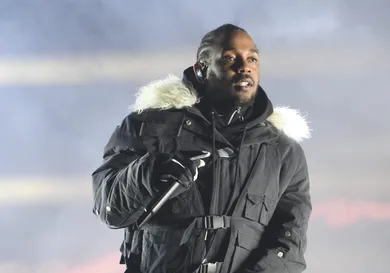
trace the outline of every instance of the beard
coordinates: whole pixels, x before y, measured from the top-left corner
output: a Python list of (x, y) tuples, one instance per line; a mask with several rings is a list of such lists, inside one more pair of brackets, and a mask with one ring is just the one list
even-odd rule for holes
[(206, 89), (205, 96), (215, 109), (220, 113), (230, 113), (234, 109), (238, 107), (245, 107), (252, 104), (256, 98), (257, 90), (256, 90), (249, 95), (243, 94), (238, 93), (240, 92), (235, 92), (232, 86), (227, 86), (224, 88), (210, 88), (212, 87)]
[[(233, 77), (228, 77), (227, 74), (222, 72), (218, 70), (210, 70), (207, 81), (205, 85), (205, 96), (217, 111), (227, 113), (234, 109), (238, 107), (244, 107), (254, 102), (257, 92), (257, 88), (258, 84), (250, 75), (246, 74), (235, 74), (231, 76)], [(247, 79), (251, 85), (251, 89), (247, 90), (240, 90), (236, 88), (235, 84), (241, 80), (245, 80)]]

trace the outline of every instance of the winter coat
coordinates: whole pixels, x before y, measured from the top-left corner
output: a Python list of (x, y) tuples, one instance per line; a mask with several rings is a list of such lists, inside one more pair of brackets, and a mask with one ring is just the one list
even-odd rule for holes
[[(245, 273), (261, 272), (268, 273), (296, 273), (305, 271), (306, 232), (311, 211), (308, 171), (304, 153), (299, 143), (310, 135), (305, 119), (298, 111), (285, 107), (274, 108), (262, 90), (263, 98), (257, 98), (253, 110), (264, 98), (267, 102), (261, 113), (252, 112), (249, 117), (238, 117), (231, 126), (218, 128), (216, 119), (212, 116), (212, 121), (196, 107), (200, 101), (197, 90), (177, 77), (171, 76), (166, 79), (152, 83), (140, 89), (132, 111), (114, 131), (104, 150), (104, 163), (93, 172), (94, 213), (110, 228), (125, 228), (125, 236), (122, 246), (122, 262), (127, 264), (128, 272), (156, 273), (175, 272), (185, 273), (200, 272)], [(198, 178), (190, 189), (171, 199), (141, 228), (137, 228), (137, 221), (147, 205), (156, 197), (150, 185), (150, 170), (153, 166), (153, 153), (201, 152), (208, 151), (213, 154), (206, 162), (206, 166), (200, 169)]]

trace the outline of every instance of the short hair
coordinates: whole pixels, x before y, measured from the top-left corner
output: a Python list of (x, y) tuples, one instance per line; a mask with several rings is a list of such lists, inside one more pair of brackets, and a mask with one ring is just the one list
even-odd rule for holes
[(235, 32), (240, 31), (247, 33), (247, 31), (242, 28), (239, 27), (231, 24), (225, 24), (211, 31), (204, 35), (201, 41), (199, 48), (198, 47), (196, 58), (198, 62), (202, 62), (206, 64), (209, 64), (211, 56), (211, 52), (214, 46), (218, 45), (222, 38), (226, 37), (230, 35)]

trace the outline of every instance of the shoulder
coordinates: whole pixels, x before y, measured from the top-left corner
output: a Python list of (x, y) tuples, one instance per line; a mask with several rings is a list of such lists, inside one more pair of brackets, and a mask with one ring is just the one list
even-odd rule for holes
[(311, 132), (312, 130), (309, 126), (309, 122), (306, 115), (302, 114), (299, 110), (284, 106), (278, 106), (280, 107), (275, 107), (274, 112), (267, 119), (275, 129), (277, 132), (277, 140), (276, 138), (277, 145), (282, 162), (289, 159), (294, 158), (298, 159), (304, 157), (304, 151), (302, 145), (303, 141), (311, 138)]
[(287, 135), (283, 132), (279, 132), (279, 134), (277, 140), (277, 145), (282, 161), (288, 160), (292, 158), (297, 158), (297, 159), (303, 156), (304, 156), (304, 150), (302, 146), (302, 142), (300, 142), (295, 139), (294, 139)]
[(126, 122), (131, 123), (138, 123), (136, 124), (145, 123), (161, 124), (172, 125), (181, 121), (185, 115), (185, 109), (167, 109), (163, 110), (159, 109), (148, 109), (141, 112), (131, 112), (125, 119)]
[(140, 138), (145, 136), (164, 137), (171, 136), (175, 134), (175, 133), (182, 124), (185, 116), (185, 111), (181, 109), (169, 109), (165, 110), (153, 109), (149, 109), (141, 112), (132, 112), (126, 116), (118, 127), (117, 131), (118, 129), (123, 137), (130, 138), (140, 140)]

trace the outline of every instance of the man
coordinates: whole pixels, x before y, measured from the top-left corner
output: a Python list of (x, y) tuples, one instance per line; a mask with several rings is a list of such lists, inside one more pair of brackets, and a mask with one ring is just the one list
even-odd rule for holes
[[(308, 172), (304, 153), (299, 143), (303, 139), (309, 137), (309, 130), (304, 119), (297, 111), (286, 108), (274, 108), (263, 89), (259, 85), (259, 51), (246, 31), (229, 23), (205, 35), (198, 50), (196, 64), (185, 70), (183, 80), (172, 76), (141, 88), (131, 113), (113, 133), (104, 151), (104, 162), (93, 174), (94, 213), (111, 228), (125, 228), (125, 238), (121, 248), (122, 262), (127, 264), (127, 272), (155, 273), (176, 272), (266, 273), (301, 272), (306, 268), (304, 257), (306, 246), (306, 233), (311, 209)], [(140, 227), (139, 220), (145, 209), (168, 190), (174, 181), (182, 185), (153, 217)], [(189, 160), (196, 154), (205, 155), (203, 160)]]

